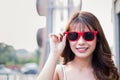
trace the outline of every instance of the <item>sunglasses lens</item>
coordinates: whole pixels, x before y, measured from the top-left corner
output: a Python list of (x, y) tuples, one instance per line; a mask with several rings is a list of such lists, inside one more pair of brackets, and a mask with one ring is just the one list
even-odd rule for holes
[(95, 31), (93, 32), (69, 32), (64, 34), (67, 34), (67, 36), (70, 41), (74, 41), (78, 40), (81, 35), (84, 39), (84, 40), (89, 41), (95, 40), (94, 39), (95, 35), (96, 37), (97, 32)]
[(92, 32), (85, 32), (83, 36), (85, 40), (90, 41), (94, 39), (94, 33)]
[(68, 36), (69, 40), (73, 41), (77, 39), (78, 39), (78, 33), (74, 32), (70, 32), (69, 34), (68, 32)]

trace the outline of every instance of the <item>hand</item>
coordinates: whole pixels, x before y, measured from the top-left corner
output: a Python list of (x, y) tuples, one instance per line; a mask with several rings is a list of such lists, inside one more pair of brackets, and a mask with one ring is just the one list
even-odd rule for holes
[(50, 35), (49, 33), (50, 43), (50, 49), (51, 53), (57, 54), (59, 57), (61, 55), (66, 45), (66, 35), (62, 34), (55, 34), (51, 33)]

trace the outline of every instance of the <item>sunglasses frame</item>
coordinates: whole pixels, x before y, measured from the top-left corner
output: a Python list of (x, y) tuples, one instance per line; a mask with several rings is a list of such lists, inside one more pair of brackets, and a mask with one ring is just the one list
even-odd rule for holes
[[(98, 32), (96, 31), (88, 31), (84, 32), (67, 32), (63, 33), (66, 34), (69, 41), (76, 41), (82, 36), (82, 38), (86, 41), (93, 41)], [(87, 33), (88, 32), (92, 32), (94, 34), (94, 38), (91, 40), (86, 40), (83, 36), (86, 32)], [(78, 35), (78, 37), (74, 40), (69, 39), (68, 34), (71, 33), (77, 33)]]

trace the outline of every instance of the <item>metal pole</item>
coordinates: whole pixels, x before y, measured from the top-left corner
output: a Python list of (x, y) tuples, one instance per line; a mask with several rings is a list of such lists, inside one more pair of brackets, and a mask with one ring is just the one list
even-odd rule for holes
[(9, 74), (5, 74), (7, 75), (7, 80), (9, 80)]
[(82, 0), (80, 0), (80, 11), (82, 8)]
[(72, 4), (71, 0), (68, 0), (68, 19), (70, 16), (72, 6)]
[(52, 0), (48, 0), (48, 8), (47, 21), (47, 34), (46, 38), (47, 36), (46, 40), (47, 38), (46, 43), (46, 59), (44, 60), (47, 60), (50, 50), (50, 46), (49, 37), (48, 38), (49, 33), (53, 32), (52, 31), (53, 19), (53, 9), (52, 5), (53, 7), (52, 3), (53, 4)]
[(112, 13), (113, 11), (113, 22), (114, 26), (116, 26), (114, 30), (115, 34), (115, 43), (114, 47), (115, 45), (114, 51), (115, 49), (114, 53), (115, 51), (115, 58), (114, 56), (115, 60), (115, 63), (118, 69), (118, 70), (120, 74), (120, 58), (119, 60), (120, 56), (120, 53), (119, 55), (120, 49), (119, 51), (120, 45), (119, 38), (120, 40), (119, 33), (119, 29), (120, 31), (119, 26), (118, 22), (119, 24), (118, 20), (119, 21), (118, 19), (118, 15), (116, 14), (116, 10), (115, 1), (112, 2), (113, 7), (112, 11), (113, 9)]

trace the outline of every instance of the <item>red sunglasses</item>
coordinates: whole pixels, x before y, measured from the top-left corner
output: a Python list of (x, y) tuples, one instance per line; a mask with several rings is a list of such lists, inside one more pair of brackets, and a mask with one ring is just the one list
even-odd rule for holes
[(80, 37), (81, 35), (85, 41), (90, 41), (94, 40), (94, 39), (98, 32), (96, 31), (91, 31), (89, 32), (65, 32), (65, 34), (66, 34), (69, 41), (77, 41)]

